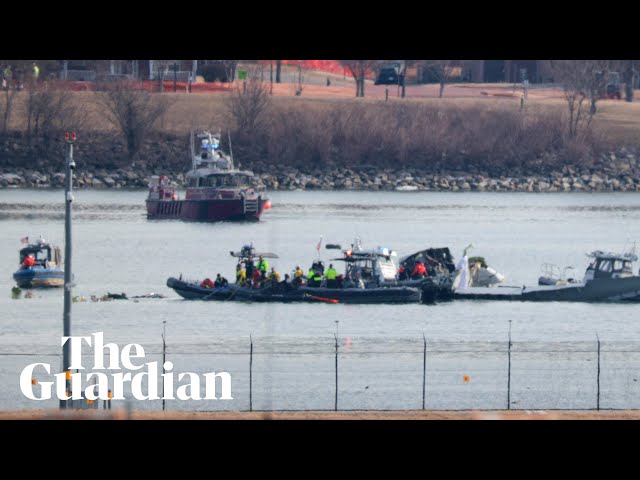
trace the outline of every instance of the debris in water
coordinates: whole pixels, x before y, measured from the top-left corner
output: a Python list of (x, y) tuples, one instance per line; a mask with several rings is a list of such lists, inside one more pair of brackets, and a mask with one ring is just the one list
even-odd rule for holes
[(136, 296), (130, 297), (134, 299), (141, 298), (166, 298), (164, 295), (157, 293), (152, 292), (147, 294)]
[(21, 295), (22, 291), (19, 287), (15, 286), (14, 286), (11, 291), (11, 295), (12, 299), (19, 299)]
[(109, 299), (120, 300), (125, 299), (123, 300), (128, 300), (128, 298), (126, 294), (124, 292), (120, 294), (112, 294), (108, 292), (106, 296), (108, 300)]

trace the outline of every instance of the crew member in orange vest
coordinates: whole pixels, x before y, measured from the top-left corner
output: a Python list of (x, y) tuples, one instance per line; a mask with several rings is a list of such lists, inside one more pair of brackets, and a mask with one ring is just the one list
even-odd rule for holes
[(24, 260), (23, 263), (23, 268), (30, 268), (34, 266), (35, 262), (35, 258), (31, 255), (27, 255)]
[(427, 275), (427, 271), (425, 266), (423, 262), (419, 261), (416, 264), (412, 273), (412, 278), (418, 278)]

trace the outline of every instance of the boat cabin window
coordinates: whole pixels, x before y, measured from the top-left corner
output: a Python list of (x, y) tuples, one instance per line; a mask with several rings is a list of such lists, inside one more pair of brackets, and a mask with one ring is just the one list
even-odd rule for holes
[(30, 255), (34, 257), (37, 264), (44, 264), (44, 262), (50, 260), (51, 255), (49, 250), (44, 249), (39, 251), (33, 251), (33, 250), (25, 252), (20, 252), (20, 263), (24, 262), (25, 256)]
[(597, 261), (595, 271), (595, 278), (606, 278), (610, 277), (613, 272), (613, 261), (609, 259), (601, 259)]
[(371, 260), (367, 260), (360, 262), (356, 262), (347, 266), (347, 275), (355, 279), (361, 278), (366, 281), (373, 278), (373, 266)]
[(605, 272), (612, 272), (612, 264), (611, 260), (603, 260), (600, 262), (599, 269), (600, 271)]
[(378, 259), (380, 270), (384, 279), (387, 280), (395, 280), (397, 267), (391, 257), (379, 256)]
[[(615, 273), (631, 273), (631, 262), (619, 259), (598, 259), (595, 263), (595, 277), (605, 278), (609, 278)], [(592, 266), (588, 267), (592, 269)]]
[(201, 186), (206, 187), (212, 187), (217, 188), (231, 185), (230, 179), (226, 176), (222, 175), (212, 175), (201, 179)]

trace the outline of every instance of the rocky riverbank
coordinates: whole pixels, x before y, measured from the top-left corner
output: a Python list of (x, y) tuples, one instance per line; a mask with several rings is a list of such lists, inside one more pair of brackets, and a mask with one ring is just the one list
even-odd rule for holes
[[(369, 166), (348, 168), (334, 167), (321, 170), (317, 168), (307, 170), (258, 164), (253, 167), (256, 174), (255, 186), (269, 190), (352, 190), (375, 191), (497, 191), (540, 192), (601, 191), (640, 191), (640, 165), (635, 154), (624, 150), (606, 154), (588, 166), (565, 166), (555, 170), (547, 164), (536, 173), (534, 168), (529, 168), (527, 172), (512, 169), (508, 171), (485, 171), (475, 168), (463, 171), (433, 173), (420, 169), (386, 169)], [(74, 188), (115, 189), (138, 189), (147, 187), (151, 174), (168, 174), (177, 188), (185, 187), (184, 172), (144, 168), (144, 165), (110, 169), (95, 168), (91, 171), (75, 171)], [(0, 172), (0, 188), (46, 188), (59, 189), (64, 187), (64, 173), (13, 167), (4, 167)]]

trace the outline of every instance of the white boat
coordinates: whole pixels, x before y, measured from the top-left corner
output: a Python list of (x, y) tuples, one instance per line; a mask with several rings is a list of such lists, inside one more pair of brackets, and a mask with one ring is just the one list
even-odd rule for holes
[(480, 287), (459, 286), (452, 290), (454, 299), (498, 300), (543, 301), (609, 302), (624, 301), (640, 301), (640, 276), (632, 274), (632, 263), (639, 259), (633, 252), (621, 254), (601, 251), (597, 250), (586, 255), (593, 259), (587, 268), (582, 281), (566, 278), (542, 277), (539, 281), (539, 285), (531, 287), (523, 286), (501, 286), (492, 288)]

